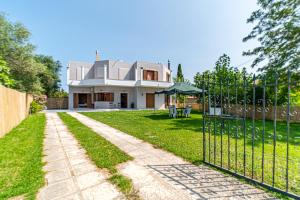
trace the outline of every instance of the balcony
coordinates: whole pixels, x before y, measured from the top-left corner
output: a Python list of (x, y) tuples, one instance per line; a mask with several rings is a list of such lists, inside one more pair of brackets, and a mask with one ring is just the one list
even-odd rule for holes
[(162, 81), (148, 80), (141, 80), (137, 81), (137, 82), (136, 86), (145, 87), (150, 87), (163, 88), (167, 88), (173, 85), (173, 83), (171, 82)]
[(83, 86), (81, 87), (90, 86), (106, 86), (104, 85), (110, 86), (129, 87), (133, 87), (137, 86), (142, 87), (150, 87), (163, 88), (167, 88), (173, 85), (173, 83), (169, 82), (160, 81), (138, 80), (139, 81), (131, 80), (123, 80), (105, 79), (88, 79), (84, 80), (79, 80), (81, 81), (76, 80), (72, 80), (68, 81), (68, 85), (73, 86)]

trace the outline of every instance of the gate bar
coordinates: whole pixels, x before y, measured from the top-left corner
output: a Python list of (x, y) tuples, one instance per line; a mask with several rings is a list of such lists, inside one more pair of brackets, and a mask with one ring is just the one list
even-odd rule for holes
[(253, 78), (253, 97), (252, 102), (253, 100), (252, 111), (252, 166), (251, 177), (253, 180), (254, 174), (254, 147), (255, 131), (255, 108), (256, 110), (255, 103), (255, 94), (256, 90), (255, 92), (256, 87), (255, 82), (256, 78), (254, 73)]
[(276, 148), (276, 127), (277, 123), (276, 125), (277, 111), (277, 89), (278, 79), (278, 75), (276, 72), (275, 83), (275, 89), (274, 87), (275, 92), (274, 103), (274, 126), (273, 143), (273, 160), (272, 177), (272, 185), (274, 188), (275, 182), (275, 170)]
[(286, 155), (286, 192), (288, 192), (289, 188), (289, 142), (290, 126), (290, 101), (291, 85), (291, 72), (289, 67), (288, 72), (288, 91), (287, 114), (287, 134), (286, 138), (287, 142), (286, 146), (287, 150)]

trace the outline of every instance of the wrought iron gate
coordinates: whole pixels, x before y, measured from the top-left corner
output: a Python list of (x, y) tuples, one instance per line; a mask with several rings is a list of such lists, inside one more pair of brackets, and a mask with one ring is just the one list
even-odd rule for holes
[(245, 76), (238, 78), (236, 74), (234, 77), (216, 77), (202, 76), (202, 88), (205, 92), (202, 97), (203, 123), (203, 158), (205, 163), (234, 175), (240, 177), (276, 192), (282, 193), (296, 199), (300, 198), (300, 107), (294, 103), (293, 94), (299, 92), (299, 80), (295, 78), (289, 70), (285, 77), (281, 78), (275, 73), (271, 77), (256, 77), (255, 74), (251, 80)]

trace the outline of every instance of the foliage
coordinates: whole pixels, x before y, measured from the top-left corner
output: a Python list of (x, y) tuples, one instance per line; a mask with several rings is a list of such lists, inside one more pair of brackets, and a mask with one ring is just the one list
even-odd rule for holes
[(291, 104), (293, 105), (300, 106), (300, 91), (295, 91), (291, 93)]
[(45, 67), (44, 69), (39, 75), (40, 80), (45, 93), (48, 96), (52, 96), (50, 95), (56, 92), (59, 92), (60, 85), (60, 81), (59, 74), (62, 67), (61, 63), (59, 61), (55, 61), (51, 56), (40, 55), (36, 55), (35, 58), (35, 59), (38, 63), (42, 63)]
[(7, 20), (4, 15), (0, 15), (0, 55), (7, 64), (9, 68), (10, 77), (15, 80), (15, 82), (12, 87), (15, 89), (32, 93), (42, 93), (57, 89), (59, 81), (58, 80), (58, 72), (60, 68), (60, 64), (56, 61), (54, 61), (51, 57), (43, 56), (36, 56), (34, 53), (35, 47), (29, 42), (30, 36), (30, 32), (22, 24), (18, 23), (12, 23)]
[[(175, 76), (174, 81), (175, 83), (186, 82), (190, 82), (186, 79), (184, 79), (184, 77), (181, 64), (178, 64), (177, 73), (176, 78)], [(180, 103), (183, 103), (185, 98), (185, 96), (183, 95), (177, 94), (176, 97), (176, 101)]]
[(42, 159), (43, 143), (46, 119), (44, 114), (37, 114), (35, 115), (31, 115), (15, 128), (0, 139), (0, 148), (1, 146), (0, 155), (0, 199), (9, 199), (16, 196), (23, 195), (29, 199), (34, 199), (40, 187), (42, 187), (44, 183), (44, 173), (42, 169), (43, 165)]
[(30, 107), (30, 113), (33, 114), (34, 114), (42, 110), (43, 108), (43, 106), (38, 103), (34, 100), (34, 101), (31, 102)]
[[(235, 92), (237, 92), (237, 99), (244, 99), (244, 83), (246, 87), (246, 93), (250, 93), (251, 88), (247, 87), (252, 84), (252, 77), (250, 73), (249, 75), (245, 69), (241, 70), (237, 68), (233, 68), (230, 63), (230, 57), (224, 53), (217, 61), (213, 70), (211, 71), (208, 70), (202, 73), (202, 74), (198, 72), (194, 77), (194, 82), (195, 86), (202, 89), (203, 87), (203, 80), (205, 84), (204, 86), (206, 90), (210, 89), (211, 97), (211, 102), (213, 102), (213, 93), (217, 94), (216, 95), (216, 102), (220, 102), (221, 86), (223, 92), (227, 92), (228, 88), (230, 96), (235, 96)], [(238, 87), (234, 87), (235, 84)], [(234, 99), (231, 100), (234, 101)]]
[(175, 83), (176, 82), (184, 82), (184, 76), (182, 71), (182, 67), (181, 64), (179, 64), (177, 70), (177, 74)]
[(1, 84), (7, 87), (12, 87), (14, 83), (14, 81), (10, 76), (9, 69), (6, 65), (6, 63), (0, 56), (0, 84)]
[(300, 47), (299, 49), (300, 41), (300, 4), (299, 0), (257, 0), (260, 9), (253, 12), (247, 21), (249, 23), (256, 23), (252, 31), (242, 41), (247, 41), (255, 38), (260, 42), (260, 46), (242, 53), (247, 56), (256, 56), (256, 58), (252, 64), (253, 67), (265, 60), (268, 62), (259, 69), (261, 72), (269, 72), (276, 71), (280, 74), (286, 75), (287, 68), (289, 68), (293, 71), (299, 70), (300, 62)]
[(59, 98), (68, 97), (68, 93), (62, 89), (60, 90), (55, 91), (51, 93), (50, 93), (49, 97), (55, 97)]

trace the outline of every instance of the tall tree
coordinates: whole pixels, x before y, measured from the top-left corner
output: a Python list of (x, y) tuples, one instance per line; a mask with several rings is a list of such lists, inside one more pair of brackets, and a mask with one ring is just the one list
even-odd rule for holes
[(7, 20), (3, 14), (0, 14), (0, 55), (7, 64), (9, 69), (10, 77), (14, 79), (15, 81), (12, 87), (18, 90), (33, 93), (44, 93), (50, 91), (53, 86), (55, 91), (59, 85), (58, 72), (60, 68), (60, 64), (55, 61), (51, 58), (39, 56), (35, 56), (34, 52), (35, 48), (29, 41), (30, 37), (30, 33), (22, 24), (18, 23), (13, 23)]
[(285, 73), (288, 67), (289, 68), (296, 71), (300, 66), (300, 47), (299, 49), (300, 41), (300, 0), (258, 0), (259, 10), (253, 12), (249, 19), (246, 21), (249, 23), (256, 23), (250, 34), (243, 39), (244, 42), (253, 39), (258, 39), (260, 46), (248, 51), (244, 52), (243, 55), (250, 56), (257, 56), (251, 65), (254, 67), (266, 59), (266, 63), (259, 70), (263, 72), (277, 71), (279, 73)]
[(38, 72), (41, 71), (42, 66), (35, 62), (33, 58), (33, 52), (34, 48), (32, 44), (29, 43), (30, 32), (20, 23), (12, 23), (7, 20), (4, 15), (0, 15), (0, 56), (5, 60), (7, 64), (10, 69), (10, 73), (12, 77), (15, 81), (14, 88), (22, 91), (33, 92), (40, 92), (42, 89), (40, 82), (37, 76)]
[(182, 67), (181, 64), (179, 64), (177, 70), (176, 82), (184, 82), (184, 76), (182, 71)]

